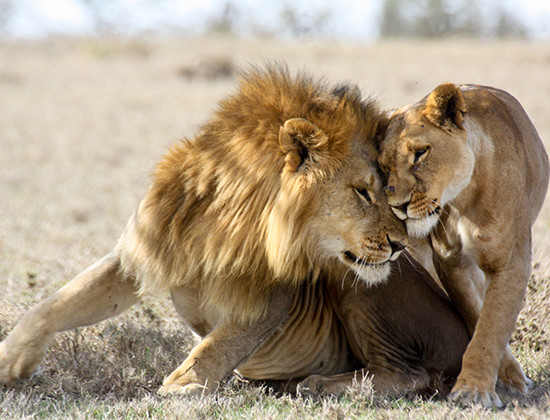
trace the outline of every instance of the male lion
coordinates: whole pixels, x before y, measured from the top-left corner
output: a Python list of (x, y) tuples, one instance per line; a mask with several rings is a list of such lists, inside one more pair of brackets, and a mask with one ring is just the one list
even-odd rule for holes
[[(159, 393), (195, 394), (214, 391), (218, 383), (238, 366), (245, 375), (261, 379), (283, 379), (345, 372), (358, 367), (372, 367), (379, 389), (418, 389), (429, 384), (435, 371), (454, 376), (468, 336), (457, 314), (428, 284), (429, 276), (403, 261), (395, 285), (411, 281), (419, 293), (399, 292), (385, 301), (374, 296), (369, 304), (363, 286), (353, 285), (359, 278), (364, 285), (381, 283), (390, 274), (390, 265), (402, 251), (406, 233), (404, 224), (392, 214), (385, 198), (376, 165), (377, 153), (374, 140), (383, 117), (372, 102), (362, 100), (357, 89), (342, 85), (332, 89), (303, 75), (292, 78), (285, 69), (274, 66), (246, 73), (237, 93), (221, 102), (219, 109), (194, 139), (176, 143), (158, 164), (151, 187), (134, 215), (130, 219), (114, 250), (43, 302), (31, 309), (0, 345), (0, 383), (8, 383), (31, 374), (37, 368), (56, 332), (98, 322), (118, 314), (134, 304), (142, 292), (169, 289), (174, 305), (191, 328), (203, 338), (179, 368), (167, 377)], [(426, 301), (425, 309), (408, 315), (411, 299)], [(333, 389), (346, 381), (329, 377), (326, 388)], [(431, 325), (426, 309), (431, 307), (439, 319)]]
[(120, 313), (136, 302), (140, 293), (157, 290), (169, 290), (183, 318), (204, 338), (181, 366), (167, 378), (162, 392), (177, 391), (192, 394), (206, 385), (209, 390), (254, 352), (286, 318), (297, 288), (306, 280), (314, 281), (321, 276), (341, 282), (347, 270), (353, 270), (363, 281), (374, 284), (385, 279), (390, 271), (390, 264), (402, 251), (406, 233), (404, 226), (389, 210), (376, 169), (376, 147), (373, 139), (382, 116), (373, 102), (362, 100), (357, 89), (340, 86), (332, 89), (304, 75), (292, 78), (285, 69), (272, 66), (263, 71), (254, 70), (245, 75), (237, 92), (220, 103), (219, 109), (193, 140), (184, 140), (171, 147), (156, 168), (152, 184), (112, 252), (80, 274), (67, 285), (29, 311), (0, 346), (0, 382), (5, 383), (30, 375), (36, 368), (56, 332), (97, 322)]
[(382, 143), (379, 164), (388, 175), (386, 190), (389, 203), (396, 215), (406, 222), (410, 238), (427, 236), (433, 250), (433, 264), (441, 282), (464, 318), (473, 337), (463, 358), (462, 369), (450, 397), (466, 403), (479, 402), (485, 406), (502, 405), (495, 391), (497, 376), (504, 384), (526, 393), (529, 382), (507, 345), (522, 303), (531, 265), (531, 228), (544, 200), (548, 183), (548, 158), (537, 132), (519, 102), (504, 91), (488, 87), (444, 83), (416, 104), (402, 108), (394, 113)]
[(266, 379), (277, 388), (292, 391), (297, 387), (301, 391), (315, 395), (338, 394), (350, 387), (354, 380), (369, 377), (375, 391), (402, 395), (407, 392), (448, 394), (460, 370), (461, 360), (469, 340), (467, 329), (457, 311), (425, 270), (418, 264), (401, 257), (396, 262), (397, 266), (386, 282), (369, 287), (363, 282), (357, 283), (355, 276), (347, 274), (340, 282), (321, 277), (316, 283), (306, 282), (296, 294), (289, 318), (273, 336), (263, 344), (251, 358), (237, 369), (245, 377)]

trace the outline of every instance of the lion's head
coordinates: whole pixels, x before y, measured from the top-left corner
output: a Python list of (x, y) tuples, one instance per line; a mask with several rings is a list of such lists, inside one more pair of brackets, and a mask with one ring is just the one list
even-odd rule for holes
[(280, 130), (279, 138), (281, 149), (285, 154), (285, 164), (279, 189), (267, 224), (266, 247), (269, 262), (277, 275), (286, 275), (296, 269), (292, 263), (298, 255), (303, 255), (312, 266), (325, 267), (338, 259), (349, 267), (366, 282), (371, 284), (385, 279), (389, 273), (390, 262), (396, 259), (403, 247), (405, 232), (403, 224), (392, 215), (382, 189), (383, 185), (376, 164), (376, 156), (369, 133), (364, 131), (360, 119), (350, 122), (352, 129), (341, 138), (335, 137), (304, 118), (294, 118), (286, 121)]
[(352, 270), (367, 283), (375, 283), (387, 278), (391, 262), (399, 255), (406, 237), (405, 225), (392, 214), (383, 192), (381, 178), (376, 165), (378, 154), (374, 139), (386, 119), (373, 102), (363, 100), (358, 89), (347, 85), (331, 87), (303, 75), (292, 77), (285, 68), (273, 66), (263, 70), (254, 70), (244, 75), (237, 93), (222, 101), (216, 113), (193, 140), (185, 140), (173, 146), (158, 165), (152, 185), (121, 242), (125, 267), (133, 267), (145, 289), (196, 284), (205, 300), (231, 311), (251, 305), (262, 308), (258, 296), (274, 284), (296, 284), (321, 273)]
[(408, 233), (412, 236), (426, 236), (436, 224), (443, 207), (457, 196), (470, 181), (473, 171), (475, 160), (472, 150), (466, 145), (466, 132), (463, 126), (466, 107), (464, 98), (459, 88), (453, 84), (446, 83), (439, 86), (426, 97), (417, 103), (397, 110), (392, 116), (381, 146), (379, 165), (388, 176), (386, 190), (389, 204), (396, 215), (406, 222)]

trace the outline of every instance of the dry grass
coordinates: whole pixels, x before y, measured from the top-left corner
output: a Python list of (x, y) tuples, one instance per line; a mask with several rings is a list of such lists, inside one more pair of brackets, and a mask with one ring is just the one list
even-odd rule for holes
[[(550, 150), (550, 77), (550, 56), (548, 45), (525, 44), (428, 43), (388, 43), (368, 45), (311, 42), (299, 43), (222, 38), (158, 40), (50, 40), (38, 43), (0, 42), (0, 338), (4, 337), (25, 310), (55, 290), (96, 259), (109, 251), (147, 186), (150, 171), (167, 146), (179, 138), (193, 135), (221, 97), (234, 87), (233, 70), (268, 59), (285, 60), (295, 69), (306, 68), (333, 81), (344, 79), (356, 81), (365, 93), (376, 95), (387, 109), (417, 100), (442, 81), (469, 82), (494, 85), (512, 92), (523, 104)], [(513, 348), (536, 385), (527, 399), (512, 399), (505, 410), (496, 412), (476, 408), (459, 409), (440, 399), (394, 398), (373, 395), (369, 384), (359, 384), (346, 397), (315, 400), (290, 396), (278, 397), (257, 386), (231, 381), (218, 395), (201, 400), (161, 399), (154, 394), (163, 377), (181, 362), (195, 340), (178, 320), (166, 296), (149, 297), (118, 319), (60, 335), (46, 358), (42, 375), (12, 387), (0, 387), (0, 418), (120, 418), (213, 418), (358, 418), (443, 418), (547, 418), (550, 410), (550, 203), (548, 199), (534, 230), (534, 270), (513, 342)]]

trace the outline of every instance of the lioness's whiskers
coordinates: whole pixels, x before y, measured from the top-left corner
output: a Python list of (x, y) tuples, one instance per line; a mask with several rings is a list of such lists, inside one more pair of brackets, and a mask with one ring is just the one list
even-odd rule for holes
[(408, 254), (406, 251), (404, 254), (406, 259), (409, 261), (414, 270), (420, 273), (421, 273), (421, 271), (418, 267), (420, 266), (421, 267), (422, 265)]

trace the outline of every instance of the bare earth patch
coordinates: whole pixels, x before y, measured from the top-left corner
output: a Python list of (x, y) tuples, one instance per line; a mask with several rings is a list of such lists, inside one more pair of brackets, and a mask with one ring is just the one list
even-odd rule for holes
[[(341, 79), (356, 81), (364, 92), (378, 97), (383, 107), (390, 108), (417, 101), (442, 81), (487, 84), (509, 91), (521, 101), (550, 151), (550, 78), (550, 57), (548, 44), (444, 42), (411, 43), (391, 42), (369, 45), (322, 42), (285, 42), (208, 37), (203, 39), (85, 40), (51, 39), (39, 42), (0, 42), (0, 340), (8, 333), (25, 310), (48, 295), (112, 248), (126, 221), (145, 191), (154, 164), (171, 143), (185, 136), (191, 137), (212, 111), (217, 101), (234, 88), (234, 74), (241, 68), (271, 60), (285, 60), (293, 70), (305, 68), (334, 82)], [(59, 335), (42, 366), (42, 374), (10, 387), (0, 387), (0, 418), (212, 418), (443, 418), (547, 418), (550, 410), (550, 202), (548, 198), (533, 231), (533, 272), (511, 346), (535, 384), (527, 399), (501, 394), (509, 403), (503, 411), (457, 408), (440, 398), (424, 399), (417, 397), (392, 398), (374, 395), (368, 382), (359, 382), (346, 396), (313, 400), (300, 396), (278, 396), (266, 388), (232, 379), (216, 395), (200, 400), (165, 399), (155, 396), (164, 376), (179, 364), (196, 340), (179, 320), (166, 296), (151, 296), (119, 318)]]

